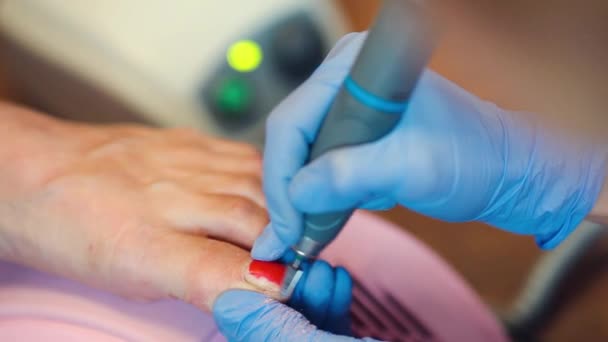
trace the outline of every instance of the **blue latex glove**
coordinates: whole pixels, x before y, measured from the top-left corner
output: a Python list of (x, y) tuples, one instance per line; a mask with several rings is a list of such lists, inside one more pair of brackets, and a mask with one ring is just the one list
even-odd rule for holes
[(253, 257), (271, 261), (281, 255), (300, 238), (302, 230), (302, 212), (317, 213), (353, 208), (386, 209), (398, 203), (428, 216), (453, 222), (477, 220), (517, 233), (535, 235), (541, 247), (552, 248), (564, 239), (590, 211), (601, 188), (606, 168), (606, 150), (564, 140), (531, 120), (533, 116), (503, 110), (470, 94), (455, 84), (428, 70), (424, 72), (412, 96), (409, 108), (396, 128), (388, 135), (376, 142), (332, 151), (304, 167), (312, 143), (331, 101), (348, 72), (364, 39), (365, 34), (351, 34), (342, 39), (315, 73), (272, 112), (267, 123), (267, 138), (264, 156), (264, 188), (272, 221), (254, 246)]
[(307, 341), (332, 342), (377, 341), (369, 338), (359, 339), (346, 336), (334, 334), (320, 330), (312, 324), (299, 312), (281, 303), (266, 297), (260, 293), (244, 290), (230, 290), (220, 295), (215, 303), (213, 313), (220, 330), (229, 341)]
[(347, 272), (343, 268), (332, 269), (326, 262), (317, 261), (307, 269), (295, 292), (289, 304), (300, 311), (298, 311), (258, 293), (244, 290), (232, 290), (225, 292), (216, 299), (213, 308), (213, 314), (221, 332), (231, 341), (355, 341), (354, 338), (336, 335), (319, 329), (327, 330), (337, 334), (345, 335), (349, 333), (349, 319), (348, 315), (351, 299), (352, 282)]

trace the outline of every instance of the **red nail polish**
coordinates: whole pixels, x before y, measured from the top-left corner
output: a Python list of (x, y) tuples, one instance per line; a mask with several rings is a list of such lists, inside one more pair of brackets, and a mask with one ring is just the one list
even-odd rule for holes
[(283, 264), (275, 262), (267, 262), (263, 261), (253, 260), (249, 266), (249, 273), (256, 277), (264, 278), (278, 285), (281, 285), (284, 278), (286, 270), (286, 266)]

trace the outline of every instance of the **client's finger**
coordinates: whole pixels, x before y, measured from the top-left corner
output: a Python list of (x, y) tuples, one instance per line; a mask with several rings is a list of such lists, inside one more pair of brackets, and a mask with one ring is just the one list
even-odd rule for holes
[(230, 288), (256, 290), (274, 298), (279, 298), (280, 285), (257, 272), (250, 271), (251, 260), (248, 251), (242, 249), (228, 243), (207, 238), (179, 233), (168, 233), (161, 236), (156, 241), (150, 241), (146, 257), (141, 259), (137, 272), (143, 272), (142, 277), (144, 281), (153, 282), (167, 297), (178, 298), (190, 303), (204, 310), (209, 311), (214, 300), (222, 292)]
[(207, 194), (203, 196), (181, 193), (183, 194), (173, 194), (172, 198), (158, 197), (158, 208), (169, 225), (188, 232), (200, 233), (247, 247), (251, 247), (254, 241), (268, 223), (268, 217), (265, 209), (254, 202), (244, 197), (228, 195), (217, 195)]

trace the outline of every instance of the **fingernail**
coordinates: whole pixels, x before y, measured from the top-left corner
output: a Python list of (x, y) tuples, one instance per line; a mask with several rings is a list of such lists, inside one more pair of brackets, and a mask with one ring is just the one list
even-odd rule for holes
[(249, 273), (253, 276), (257, 278), (263, 278), (279, 286), (281, 285), (285, 276), (286, 270), (286, 266), (283, 264), (275, 262), (269, 262), (265, 261), (253, 260), (249, 266)]
[(286, 248), (284, 244), (276, 235), (273, 230), (269, 224), (255, 242), (251, 252), (253, 259), (267, 261), (272, 261), (277, 259), (285, 252)]

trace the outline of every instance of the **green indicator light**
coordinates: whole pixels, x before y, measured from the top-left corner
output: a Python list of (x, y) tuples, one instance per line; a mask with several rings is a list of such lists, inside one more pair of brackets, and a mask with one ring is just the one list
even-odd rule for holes
[(263, 55), (261, 47), (255, 42), (251, 40), (240, 40), (230, 46), (227, 52), (227, 63), (235, 70), (241, 72), (251, 72), (258, 68), (263, 59)]
[(251, 98), (252, 94), (249, 85), (240, 79), (230, 78), (222, 81), (217, 88), (215, 101), (218, 108), (224, 113), (233, 115), (238, 114), (245, 114), (249, 107), (251, 102)]

